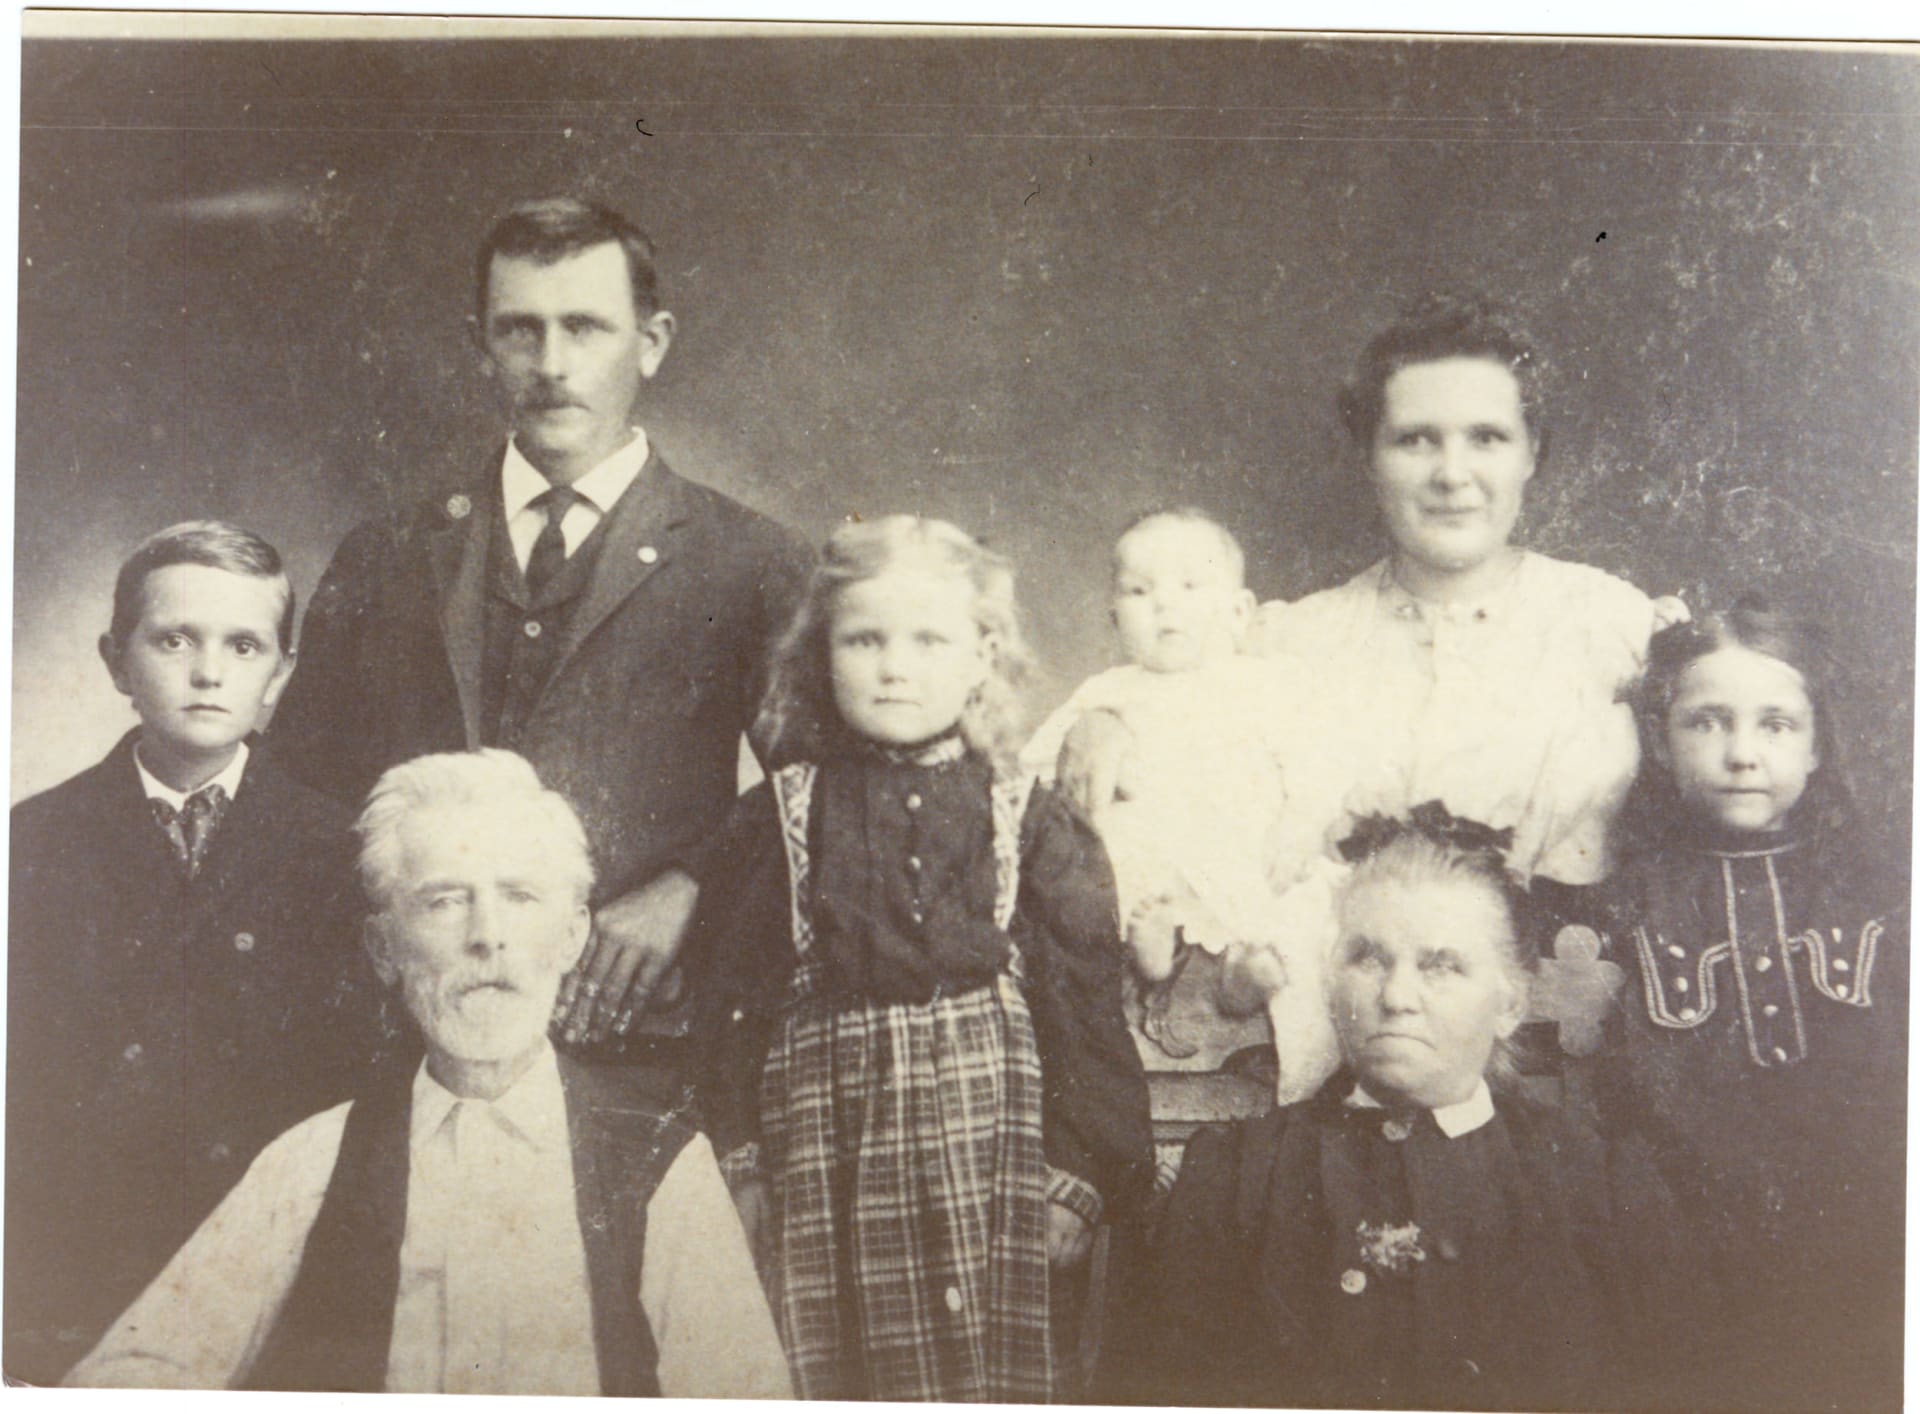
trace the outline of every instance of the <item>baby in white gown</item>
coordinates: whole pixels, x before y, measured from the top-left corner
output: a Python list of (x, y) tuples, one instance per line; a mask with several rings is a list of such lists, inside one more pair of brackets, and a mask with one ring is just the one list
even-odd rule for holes
[[(1198, 511), (1179, 510), (1144, 516), (1124, 533), (1115, 546), (1112, 615), (1126, 664), (1089, 678), (1038, 731), (1021, 757), (1025, 767), (1050, 778), (1063, 740), (1088, 712), (1110, 712), (1127, 727), (1133, 745), (1121, 765), (1118, 798), (1093, 820), (1113, 863), (1127, 938), (1139, 976), (1150, 988), (1174, 974), (1182, 943), (1236, 963), (1254, 959), (1261, 985), (1243, 1001), (1266, 1010), (1272, 1022), (1282, 1101), (1311, 1095), (1338, 1063), (1316, 934), (1292, 924), (1275, 884), (1293, 882), (1278, 875), (1286, 799), (1285, 766), (1298, 675), (1278, 661), (1240, 655), (1239, 642), (1253, 614), (1240, 546), (1223, 527)], [(1147, 1057), (1150, 1068), (1201, 1068), (1219, 1062), (1219, 1049), (1201, 1038), (1181, 1066), (1183, 1045)], [(1221, 1036), (1244, 1037), (1229, 1015), (1207, 1029)]]

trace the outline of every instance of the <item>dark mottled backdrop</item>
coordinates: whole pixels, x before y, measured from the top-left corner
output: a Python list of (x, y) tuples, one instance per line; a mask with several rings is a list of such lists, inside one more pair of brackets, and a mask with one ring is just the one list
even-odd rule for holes
[(130, 717), (92, 656), (115, 560), (143, 533), (182, 516), (222, 515), (256, 526), (288, 550), (303, 595), (348, 524), (475, 466), (499, 431), (466, 337), (471, 249), (497, 207), (567, 188), (627, 209), (655, 234), (680, 334), (643, 416), (676, 465), (820, 536), (839, 515), (911, 508), (957, 519), (1019, 562), (1048, 705), (1108, 656), (1102, 581), (1108, 541), (1131, 512), (1170, 497), (1211, 506), (1243, 536), (1261, 596), (1295, 596), (1351, 573), (1379, 549), (1332, 414), (1333, 389), (1362, 341), (1403, 296), (1431, 283), (1485, 287), (1525, 302), (1558, 361), (1552, 451), (1523, 528), (1531, 544), (1712, 605), (1760, 585), (1827, 615), (1857, 676), (1867, 799), (1903, 855), (1911, 769), (1920, 245), (1920, 67), (1912, 55), (1743, 47), (848, 33), (433, 44), (28, 42), (24, 55), (13, 795), (38, 790), (92, 760)]

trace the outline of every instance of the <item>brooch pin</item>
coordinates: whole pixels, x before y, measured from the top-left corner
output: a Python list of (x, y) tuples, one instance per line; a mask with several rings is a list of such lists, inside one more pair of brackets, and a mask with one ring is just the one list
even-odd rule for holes
[(466, 518), (472, 510), (472, 503), (469, 497), (463, 494), (455, 494), (449, 498), (446, 504), (446, 511), (451, 518), (458, 520)]
[(1416, 1223), (1398, 1225), (1360, 1223), (1355, 1227), (1362, 1264), (1379, 1271), (1399, 1273), (1428, 1258), (1422, 1246), (1422, 1232)]

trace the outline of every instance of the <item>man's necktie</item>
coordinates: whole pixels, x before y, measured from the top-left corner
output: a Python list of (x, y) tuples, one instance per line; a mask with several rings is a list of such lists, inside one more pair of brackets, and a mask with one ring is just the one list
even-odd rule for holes
[(190, 795), (178, 811), (159, 798), (150, 798), (149, 803), (156, 821), (167, 834), (177, 865), (188, 880), (195, 877), (203, 862), (213, 836), (230, 802), (224, 787), (214, 784)]
[(582, 497), (569, 486), (553, 486), (533, 499), (528, 505), (544, 510), (546, 521), (533, 545), (524, 573), (529, 595), (537, 599), (545, 587), (564, 565), (567, 557), (561, 525), (568, 511)]

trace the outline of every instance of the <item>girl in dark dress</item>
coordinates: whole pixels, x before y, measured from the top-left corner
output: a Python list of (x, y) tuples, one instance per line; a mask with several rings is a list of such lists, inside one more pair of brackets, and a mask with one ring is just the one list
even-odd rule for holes
[(1906, 967), (1905, 887), (1875, 866), (1851, 816), (1830, 666), (1815, 628), (1749, 595), (1727, 611), (1658, 634), (1637, 699), (1647, 766), (1622, 824), (1624, 864), (1610, 887), (1611, 947), (1630, 978), (1599, 1081), (1602, 1119), (1611, 1132), (1645, 1134), (1711, 1253), (1711, 1270), (1731, 1316), (1724, 1388), (1729, 1403), (1745, 1409), (1898, 1407), (1900, 1389)]
[(744, 1212), (760, 1222), (773, 1303), (801, 1397), (1042, 1402), (1054, 1392), (1049, 1273), (1079, 1263), (1104, 1209), (1123, 1209), (1151, 1178), (1145, 1082), (1121, 1010), (1122, 953), (1111, 872), (1099, 841), (1051, 794), (1012, 772), (1018, 688), (1026, 667), (1007, 565), (949, 524), (900, 516), (844, 526), (829, 539), (806, 605), (776, 656), (765, 716), (779, 757), (801, 758), (745, 797), (697, 867), (702, 897), (689, 954), (702, 967), (702, 1104)]
[(1156, 1245), (1165, 1386), (1154, 1393), (1166, 1402), (1364, 1407), (1631, 1408), (1682, 1402), (1664, 1381), (1680, 1362), (1671, 1335), (1701, 1310), (1672, 1200), (1638, 1147), (1611, 1150), (1569, 1117), (1506, 1094), (1507, 1044), (1525, 1011), (1529, 968), (1514, 920), (1515, 895), (1499, 851), (1508, 834), (1454, 819), (1435, 804), (1415, 811), (1416, 824), (1372, 818), (1342, 849), (1360, 861), (1339, 899), (1338, 933), (1329, 968), (1332, 1010), (1346, 1068), (1312, 1099), (1234, 1127), (1201, 1132), (1191, 1143)]

